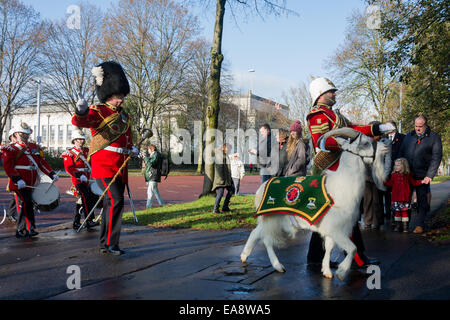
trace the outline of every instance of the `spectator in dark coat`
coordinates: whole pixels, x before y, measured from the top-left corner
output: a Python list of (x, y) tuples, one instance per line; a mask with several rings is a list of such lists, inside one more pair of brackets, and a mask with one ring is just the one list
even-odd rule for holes
[(400, 149), (399, 156), (404, 157), (408, 160), (414, 179), (419, 180), (423, 180), (424, 183), (416, 188), (418, 211), (419, 218), (416, 227), (413, 232), (418, 234), (423, 233), (426, 217), (429, 210), (429, 206), (427, 198), (427, 190), (430, 183), (436, 174), (442, 159), (442, 146), (441, 137), (436, 133), (431, 130), (427, 123), (426, 116), (418, 116), (415, 120), (415, 129), (406, 135)]
[[(399, 158), (399, 154), (400, 148), (405, 136), (404, 134), (398, 132), (396, 121), (391, 120), (386, 123), (391, 123), (395, 128), (395, 130), (390, 132), (385, 136), (390, 140), (391, 144), (391, 167), (390, 172), (392, 172), (395, 160)], [(387, 190), (383, 193), (384, 199), (384, 203), (385, 217), (391, 220), (393, 227), (395, 224), (393, 213), (391, 210), (391, 196), (392, 188), (387, 186)]]
[(283, 175), (283, 171), (288, 162), (287, 143), (289, 136), (289, 131), (285, 129), (279, 129), (277, 136), (277, 140), (279, 144), (279, 168), (276, 175), (278, 177)]
[(306, 176), (306, 169), (310, 159), (307, 159), (309, 145), (304, 143), (302, 137), (302, 124), (298, 120), (292, 124), (290, 128), (290, 133), (287, 150), (288, 154), (289, 161), (284, 170), (283, 169), (284, 176)]
[(216, 191), (216, 198), (214, 206), (213, 213), (220, 214), (220, 204), (221, 200), (224, 195), (225, 190), (227, 190), (227, 194), (224, 201), (222, 208), (222, 212), (230, 212), (229, 203), (231, 198), (234, 193), (234, 186), (231, 173), (231, 166), (230, 161), (228, 155), (232, 147), (228, 144), (225, 144), (220, 147), (216, 149), (215, 158), (215, 172), (213, 184), (212, 191)]
[(395, 130), (388, 133), (387, 132), (387, 137), (391, 142), (392, 147), (391, 162), (391, 172), (393, 169), (393, 165), (394, 167), (395, 160), (399, 158), (399, 154), (401, 146), (402, 143), (405, 137), (405, 135), (397, 131), (397, 126), (395, 122), (391, 120), (386, 123), (391, 123), (395, 128)]
[[(271, 161), (272, 142), (271, 131), (269, 124), (263, 124), (259, 130), (260, 135), (259, 138), (258, 149), (249, 149), (248, 152), (257, 156), (257, 161), (259, 169), (260, 169), (261, 183), (268, 181), (276, 172), (273, 172)], [(278, 171), (278, 168), (275, 170)]]

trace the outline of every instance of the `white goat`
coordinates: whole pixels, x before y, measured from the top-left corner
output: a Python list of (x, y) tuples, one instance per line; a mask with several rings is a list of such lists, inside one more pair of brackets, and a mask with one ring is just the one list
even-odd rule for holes
[[(279, 272), (285, 272), (285, 268), (279, 261), (274, 251), (273, 246), (280, 247), (286, 245), (286, 239), (293, 239), (299, 229), (308, 229), (319, 233), (325, 240), (325, 255), (322, 262), (322, 273), (327, 278), (332, 278), (332, 273), (330, 269), (330, 260), (331, 252), (335, 244), (345, 251), (347, 255), (339, 265), (336, 274), (340, 280), (344, 280), (347, 275), (357, 248), (350, 239), (351, 231), (359, 216), (359, 208), (365, 187), (366, 165), (371, 165), (372, 178), (379, 189), (384, 190), (383, 182), (385, 178), (384, 165), (384, 156), (388, 151), (385, 145), (379, 142), (375, 142), (370, 138), (350, 128), (342, 128), (328, 132), (322, 138), (324, 142), (330, 135), (336, 138), (342, 150), (339, 167), (335, 172), (327, 171), (325, 184), (327, 192), (333, 199), (335, 203), (320, 221), (316, 225), (311, 225), (300, 217), (284, 214), (267, 215), (258, 217), (257, 226), (251, 233), (241, 254), (241, 261), (245, 263), (257, 241), (261, 239), (265, 246), (272, 266)], [(255, 207), (258, 208), (263, 196), (265, 183), (256, 191), (255, 202)], [(350, 137), (349, 141), (338, 136)]]

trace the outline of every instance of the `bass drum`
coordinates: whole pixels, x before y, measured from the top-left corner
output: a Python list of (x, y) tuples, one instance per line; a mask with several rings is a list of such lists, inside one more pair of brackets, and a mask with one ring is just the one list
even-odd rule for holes
[(42, 182), (37, 185), (34, 189), (32, 193), (32, 199), (35, 207), (41, 211), (51, 211), (58, 207), (60, 200), (60, 193), (58, 187), (51, 183), (46, 182)]
[[(95, 180), (90, 182), (89, 187), (90, 191), (96, 196), (96, 202), (98, 199), (103, 193), (102, 189), (98, 186), (97, 182)], [(103, 206), (103, 201), (100, 201), (100, 202), (97, 207), (97, 208), (101, 209)]]

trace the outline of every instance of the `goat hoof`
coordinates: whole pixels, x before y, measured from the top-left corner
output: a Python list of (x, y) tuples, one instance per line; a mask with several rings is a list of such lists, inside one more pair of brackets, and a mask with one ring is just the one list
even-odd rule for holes
[(325, 272), (324, 271), (323, 276), (328, 279), (332, 279), (333, 278), (333, 274), (330, 272)]
[(336, 275), (339, 280), (344, 281), (347, 275), (347, 272), (341, 269), (339, 269), (336, 271)]
[(242, 263), (246, 263), (247, 257), (248, 256), (246, 256), (242, 254), (241, 253), (240, 259)]
[(278, 271), (280, 273), (285, 273), (286, 271), (286, 270), (283, 265), (279, 264), (279, 265), (273, 267), (277, 270), (275, 271)]

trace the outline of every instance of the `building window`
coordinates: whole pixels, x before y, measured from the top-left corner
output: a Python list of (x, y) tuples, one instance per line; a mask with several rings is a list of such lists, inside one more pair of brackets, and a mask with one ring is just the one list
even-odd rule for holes
[(67, 135), (66, 142), (67, 144), (71, 144), (72, 136), (72, 125), (67, 125)]
[(54, 143), (55, 141), (55, 125), (50, 125), (50, 143)]
[(44, 143), (47, 141), (47, 126), (45, 126), (43, 125), (41, 130), (41, 134), (42, 138), (41, 142)]
[(58, 144), (63, 144), (63, 125), (58, 125)]

